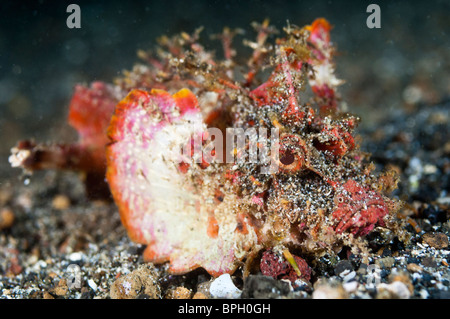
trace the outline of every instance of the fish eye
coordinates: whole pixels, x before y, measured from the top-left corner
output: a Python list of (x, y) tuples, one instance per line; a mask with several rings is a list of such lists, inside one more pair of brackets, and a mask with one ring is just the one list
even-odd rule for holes
[(290, 165), (295, 162), (295, 157), (293, 153), (290, 151), (286, 151), (288, 152), (284, 153), (280, 159), (280, 162), (284, 165)]

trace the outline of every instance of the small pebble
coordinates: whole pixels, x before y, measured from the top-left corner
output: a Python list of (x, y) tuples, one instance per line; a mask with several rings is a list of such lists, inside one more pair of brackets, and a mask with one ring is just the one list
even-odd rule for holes
[(55, 196), (52, 201), (52, 207), (57, 210), (64, 210), (70, 207), (70, 199), (65, 195), (61, 195), (61, 194)]
[(212, 281), (204, 281), (200, 283), (199, 283), (196, 288), (196, 293), (200, 293), (206, 296), (208, 299), (211, 298), (210, 291), (209, 293), (211, 282)]
[(73, 252), (75, 253), (71, 253), (68, 257), (69, 260), (73, 262), (77, 262), (82, 260), (83, 254), (79, 252)]
[(356, 272), (355, 271), (351, 271), (351, 272), (347, 274), (344, 276), (343, 277), (343, 282), (345, 283), (350, 281), (355, 278), (356, 274)]
[(347, 260), (343, 260), (339, 262), (338, 262), (335, 267), (335, 273), (336, 275), (340, 275), (342, 273), (347, 270), (351, 271), (353, 270), (353, 266), (351, 262), (352, 261)]
[(80, 299), (92, 299), (95, 295), (95, 294), (92, 290), (87, 288), (88, 287), (83, 287), (81, 290), (81, 294)]
[(159, 299), (161, 294), (159, 285), (157, 283), (158, 276), (150, 264), (140, 265), (139, 268), (128, 274), (121, 276), (111, 285), (110, 292), (110, 297), (113, 299), (135, 299), (142, 293), (146, 295), (151, 299)]
[(89, 287), (95, 292), (96, 291), (98, 287), (96, 283), (91, 279), (89, 279), (88, 282)]
[(424, 257), (422, 260), (422, 265), (426, 267), (437, 268), (438, 266), (437, 262), (436, 261), (433, 257)]
[(349, 293), (354, 292), (356, 291), (359, 285), (360, 284), (356, 281), (352, 281), (348, 282), (344, 282), (343, 284), (343, 288), (345, 289), (345, 291)]
[[(389, 277), (389, 282), (392, 283), (398, 281), (398, 282), (402, 282), (409, 290), (410, 294), (413, 294), (414, 290), (414, 287), (410, 276), (406, 271), (400, 270), (402, 271), (394, 271)], [(417, 275), (416, 273), (413, 275)]]
[(192, 298), (193, 299), (208, 299), (208, 297), (204, 294), (200, 292), (196, 292)]
[(165, 299), (190, 299), (192, 294), (191, 290), (181, 286), (180, 286), (173, 289), (169, 290), (165, 297)]
[(26, 210), (30, 210), (33, 206), (34, 203), (32, 197), (30, 193), (21, 193), (23, 194), (19, 194), (15, 199), (16, 204), (20, 206), (24, 209)]
[(15, 218), (14, 212), (9, 208), (2, 208), (0, 211), (0, 230), (7, 229), (11, 227), (13, 225)]
[(57, 296), (62, 296), (66, 295), (69, 290), (66, 279), (62, 278), (58, 283), (59, 284), (55, 287), (54, 291)]
[(444, 249), (448, 247), (449, 245), (449, 241), (447, 235), (444, 234), (439, 232), (435, 232), (437, 233), (425, 233), (422, 238), (424, 242), (433, 247), (437, 249)]
[(407, 270), (413, 273), (421, 273), (423, 270), (424, 269), (420, 266), (414, 263), (409, 263), (407, 266)]
[(320, 282), (319, 284), (319, 282), (314, 285), (314, 290), (312, 294), (312, 298), (315, 299), (348, 299), (348, 294), (346, 290), (344, 288), (342, 284), (338, 283)]
[(427, 286), (432, 286), (432, 280), (434, 279), (432, 275), (428, 273), (424, 273), (422, 276), (422, 282), (425, 286), (429, 287)]
[(58, 276), (55, 272), (51, 272), (48, 274), (48, 278), (49, 277), (53, 279), (58, 277)]
[(240, 297), (242, 292), (235, 286), (229, 274), (223, 274), (214, 280), (211, 284), (210, 289), (210, 293), (212, 297), (217, 298), (225, 298), (234, 299)]
[(55, 299), (50, 293), (46, 292), (44, 292), (43, 297), (43, 299)]
[(392, 267), (395, 263), (395, 258), (391, 257), (385, 257), (376, 260), (375, 263), (376, 264), (382, 268), (392, 268)]
[(10, 188), (1, 188), (0, 191), (0, 206), (2, 206), (9, 202), (12, 197), (13, 193), (12, 189)]
[(277, 298), (281, 296), (287, 296), (291, 291), (292, 293), (293, 288), (289, 280), (277, 280), (271, 277), (262, 275), (250, 275), (244, 280), (244, 284), (242, 293), (241, 298), (246, 299), (250, 298), (261, 299), (266, 299)]
[(394, 298), (405, 299), (409, 299), (411, 295), (411, 294), (408, 287), (403, 282), (399, 281), (395, 281), (389, 284), (382, 283), (377, 286), (378, 293), (377, 295), (377, 299), (390, 299)]
[(361, 264), (357, 271), (357, 274), (364, 275), (368, 272), (367, 271), (368, 265), (364, 264)]

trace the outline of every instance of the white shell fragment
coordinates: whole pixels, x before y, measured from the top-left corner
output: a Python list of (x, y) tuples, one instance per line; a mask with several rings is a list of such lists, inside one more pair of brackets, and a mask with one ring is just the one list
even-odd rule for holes
[(223, 274), (214, 280), (211, 284), (210, 289), (210, 293), (212, 297), (217, 298), (238, 299), (241, 295), (242, 291), (237, 288), (234, 284), (229, 274)]
[(95, 290), (96, 292), (98, 287), (97, 285), (92, 279), (89, 279), (88, 282), (89, 287), (95, 292)]

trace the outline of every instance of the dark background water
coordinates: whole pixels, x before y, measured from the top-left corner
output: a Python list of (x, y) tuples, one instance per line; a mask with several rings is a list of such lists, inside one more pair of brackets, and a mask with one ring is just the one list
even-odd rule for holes
[[(10, 171), (7, 159), (10, 149), (18, 139), (33, 137), (39, 141), (59, 141), (63, 138), (75, 137), (64, 127), (68, 103), (75, 83), (88, 83), (94, 80), (110, 81), (137, 62), (136, 50), (154, 48), (156, 38), (164, 34), (171, 35), (182, 31), (191, 32), (200, 26), (204, 26), (203, 37), (208, 48), (215, 49), (218, 44), (209, 40), (209, 35), (221, 32), (224, 26), (244, 28), (247, 32), (244, 37), (254, 39), (255, 35), (250, 26), (251, 21), (262, 22), (266, 17), (280, 30), (288, 22), (301, 26), (311, 23), (316, 17), (326, 17), (334, 27), (331, 37), (339, 49), (336, 59), (338, 76), (347, 81), (340, 89), (350, 111), (363, 115), (363, 125), (377, 125), (390, 116), (399, 116), (418, 103), (436, 104), (450, 93), (449, 1), (275, 1), (122, 1), (42, 1), (2, 1), (0, 6), (0, 131), (2, 138), (0, 145), (0, 168), (2, 172)], [(71, 2), (81, 6), (81, 29), (70, 29), (66, 27), (67, 7)], [(381, 29), (368, 29), (366, 8), (371, 2), (381, 6)], [(243, 37), (239, 37), (235, 40), (239, 48)]]

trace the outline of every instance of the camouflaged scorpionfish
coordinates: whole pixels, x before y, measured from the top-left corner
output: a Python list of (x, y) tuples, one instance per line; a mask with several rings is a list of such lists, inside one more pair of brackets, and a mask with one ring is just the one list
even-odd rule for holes
[[(354, 253), (366, 254), (364, 236), (378, 226), (392, 229), (396, 227), (395, 214), (400, 204), (383, 194), (395, 187), (395, 178), (390, 172), (378, 177), (371, 173), (373, 166), (365, 162), (367, 155), (358, 150), (352, 133), (359, 119), (340, 110), (336, 89), (341, 81), (334, 76), (333, 49), (329, 34), (331, 27), (325, 19), (318, 19), (304, 28), (288, 26), (283, 37), (276, 40), (274, 45), (267, 44), (267, 39), (276, 31), (266, 23), (254, 25), (258, 32), (256, 42), (246, 42), (254, 51), (246, 65), (237, 65), (230, 43), (236, 32), (226, 29), (221, 37), (224, 49), (224, 60), (218, 61), (197, 42), (199, 32), (161, 39), (157, 59), (142, 51), (139, 55), (149, 63), (137, 66), (114, 85), (97, 84), (86, 90), (96, 97), (95, 103), (85, 100), (84, 107), (91, 118), (96, 113), (94, 104), (118, 105), (108, 108), (113, 114), (107, 130), (108, 142), (95, 141), (90, 144), (103, 147), (106, 143), (106, 153), (100, 152), (107, 164), (106, 177), (113, 197), (119, 208), (122, 221), (133, 241), (147, 245), (143, 258), (153, 262), (169, 262), (169, 271), (182, 274), (201, 266), (214, 276), (235, 271), (243, 261), (249, 262), (264, 248), (281, 252), (287, 249), (307, 254), (337, 253), (345, 244), (351, 247)], [(208, 161), (203, 158), (186, 157), (181, 162), (179, 150), (193, 144), (194, 136), (201, 136), (203, 147), (209, 128), (217, 128), (225, 137), (227, 128), (278, 130), (279, 154), (270, 154), (271, 160), (275, 159), (277, 170), (264, 175), (260, 171), (267, 163), (255, 161), (222, 161), (228, 149), (213, 149), (212, 154), (221, 153), (223, 157)], [(14, 149), (13, 163), (24, 166), (25, 156), (19, 153), (26, 149), (29, 155), (31, 146)], [(249, 150), (250, 138), (242, 148), (232, 148), (233, 156)], [(86, 134), (80, 134), (82, 147), (86, 144)], [(84, 147), (85, 153), (99, 147)], [(258, 149), (262, 153), (262, 143), (256, 143)]]

